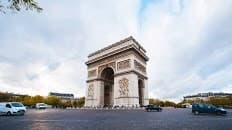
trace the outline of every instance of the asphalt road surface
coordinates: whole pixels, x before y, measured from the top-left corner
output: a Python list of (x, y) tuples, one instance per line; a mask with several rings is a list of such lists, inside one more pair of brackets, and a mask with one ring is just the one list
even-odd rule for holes
[(169, 130), (232, 130), (232, 110), (227, 110), (228, 112), (227, 116), (210, 115), (206, 114), (202, 115), (194, 115), (191, 113), (191, 109), (184, 109), (164, 108), (162, 112), (146, 112), (143, 110), (64, 110), (58, 109), (36, 110), (28, 110), (24, 116), (0, 116), (0, 130), (58, 130), (105, 130), (117, 130), (115, 129), (124, 130), (146, 130), (150, 129)]

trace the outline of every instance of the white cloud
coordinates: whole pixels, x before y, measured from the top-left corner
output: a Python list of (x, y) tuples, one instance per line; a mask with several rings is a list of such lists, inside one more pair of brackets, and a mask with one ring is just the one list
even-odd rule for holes
[[(151, 68), (149, 78), (150, 76), (150, 96), (160, 98), (172, 99), (176, 100), (187, 94), (192, 94), (200, 92), (214, 91), (216, 90), (221, 91), (221, 88), (225, 87), (224, 81), (220, 81), (215, 79), (221, 79), (219, 76), (212, 79), (217, 82), (210, 83), (208, 80), (215, 73), (211, 72), (205, 75), (205, 72), (200, 72), (208, 69), (218, 69), (216, 72), (226, 69), (224, 68), (232, 63), (228, 61), (231, 57), (231, 44), (231, 37), (215, 37), (219, 33), (232, 34), (231, 30), (217, 30), (219, 29), (228, 28), (232, 24), (223, 24), (227, 21), (232, 19), (227, 17), (231, 15), (230, 6), (232, 2), (204, 1), (184, 1), (182, 11), (178, 14), (174, 14), (166, 9), (170, 3), (164, 2), (157, 6), (158, 4), (150, 5), (145, 12), (145, 18), (142, 32), (141, 39), (145, 44), (145, 48), (148, 48), (149, 55), (151, 60), (148, 69)], [(224, 64), (225, 66), (221, 68), (215, 65), (220, 65)], [(231, 73), (230, 71), (226, 71), (221, 74)], [(226, 80), (230, 77), (224, 76)], [(231, 81), (226, 83), (231, 85)]]
[(13, 91), (22, 93), (47, 95), (48, 91), (65, 92), (71, 92), (78, 96), (84, 96), (86, 75), (87, 75), (86, 67), (84, 63), (87, 59), (87, 55), (92, 52), (131, 35), (135, 37), (147, 50), (150, 61), (148, 62), (149, 90), (150, 97), (155, 98), (178, 100), (184, 95), (210, 91), (232, 91), (230, 89), (232, 82), (229, 78), (231, 77), (231, 41), (231, 20), (232, 12), (230, 8), (232, 4), (230, 1), (205, 0), (199, 1), (189, 1), (175, 0), (173, 1), (149, 2), (141, 14), (140, 9), (144, 1), (134, 0), (105, 1), (107, 0), (93, 1), (86, 0), (84, 1), (61, 1), (57, 2), (41, 1), (41, 5), (45, 10), (41, 13), (34, 13), (10, 14), (1, 16), (0, 49), (0, 83), (1, 91)]

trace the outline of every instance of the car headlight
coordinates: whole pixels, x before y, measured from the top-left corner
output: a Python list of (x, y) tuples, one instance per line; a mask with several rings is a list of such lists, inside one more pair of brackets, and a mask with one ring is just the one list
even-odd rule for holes
[(13, 111), (16, 112), (19, 110), (17, 108), (13, 108)]

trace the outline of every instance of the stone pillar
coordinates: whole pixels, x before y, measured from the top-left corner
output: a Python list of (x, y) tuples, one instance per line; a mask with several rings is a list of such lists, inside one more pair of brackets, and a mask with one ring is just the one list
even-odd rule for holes
[(138, 81), (137, 75), (133, 73), (129, 73), (124, 75), (115, 77), (114, 82), (115, 80), (114, 89), (114, 102), (116, 106), (125, 106), (130, 107), (134, 106), (139, 105), (138, 102), (138, 85), (137, 81)]

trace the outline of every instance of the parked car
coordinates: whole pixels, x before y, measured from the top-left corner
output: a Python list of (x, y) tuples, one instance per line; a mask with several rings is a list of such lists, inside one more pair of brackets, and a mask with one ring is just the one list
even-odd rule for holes
[(147, 112), (156, 110), (157, 111), (162, 111), (162, 108), (160, 106), (156, 105), (147, 105), (145, 108)]
[(192, 105), (189, 103), (185, 103), (181, 104), (182, 107), (180, 108), (192, 108)]
[(43, 103), (37, 103), (36, 106), (37, 109), (45, 109), (49, 106), (47, 104)]
[(1, 115), (24, 115), (26, 111), (26, 108), (22, 103), (18, 102), (1, 102), (0, 105), (0, 111)]
[(220, 114), (225, 114), (228, 112), (221, 107), (217, 107), (213, 105), (204, 103), (193, 103), (192, 106), (192, 113), (194, 113), (196, 115), (200, 113), (205, 113)]

